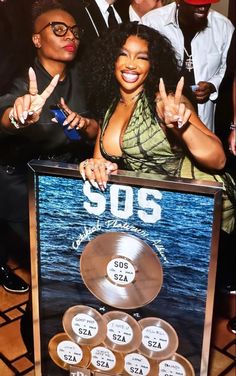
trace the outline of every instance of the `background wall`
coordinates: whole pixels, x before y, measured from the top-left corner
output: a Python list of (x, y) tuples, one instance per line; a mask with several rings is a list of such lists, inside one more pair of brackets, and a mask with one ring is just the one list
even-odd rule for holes
[[(222, 0), (218, 3), (214, 4), (212, 4), (212, 9), (214, 9), (219, 12), (226, 16), (227, 18), (228, 14), (229, 4), (230, 0)], [(234, 1), (236, 0), (232, 0)]]

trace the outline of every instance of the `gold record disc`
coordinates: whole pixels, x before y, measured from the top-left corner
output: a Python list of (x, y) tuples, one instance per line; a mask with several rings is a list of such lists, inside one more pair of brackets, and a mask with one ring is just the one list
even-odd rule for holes
[(121, 232), (112, 232), (99, 235), (88, 243), (83, 250), (80, 261), (80, 270), (82, 278), (86, 286), (94, 296), (104, 303), (110, 306), (121, 309), (134, 309), (144, 306), (152, 301), (158, 294), (162, 286), (163, 278), (163, 270), (159, 259), (155, 252), (142, 240), (134, 236)]
[(142, 335), (140, 326), (138, 323), (133, 317), (126, 313), (121, 311), (112, 311), (104, 314), (103, 316), (107, 322), (107, 335), (104, 341), (105, 345), (112, 350), (124, 353), (130, 352), (135, 350), (141, 345)]
[(95, 371), (106, 373), (110, 375), (116, 375), (122, 372), (124, 367), (124, 358), (122, 354), (118, 352), (113, 351), (107, 348), (104, 344), (99, 344), (101, 345), (91, 348), (90, 349), (91, 359), (90, 363), (88, 367), (90, 370)]
[(90, 361), (90, 351), (89, 347), (85, 346), (81, 346), (72, 341), (67, 335), (66, 333), (59, 333), (50, 339), (48, 347), (49, 354), (54, 363), (61, 368), (66, 369), (64, 370), (69, 370), (71, 365), (72, 366), (87, 367)]
[(147, 376), (157, 376), (157, 369), (158, 371), (157, 361), (154, 360), (146, 357), (143, 355), (137, 352), (133, 352), (126, 355), (125, 354), (124, 363), (124, 370), (122, 374), (123, 376), (129, 375), (134, 376), (138, 375)]
[(153, 317), (148, 317), (138, 321), (142, 331), (142, 341), (140, 346), (138, 350), (143, 355), (153, 359), (160, 360), (165, 359), (173, 355), (176, 351), (179, 343), (177, 334), (174, 328), (167, 322), (159, 318)]
[(79, 344), (87, 345), (91, 346), (95, 346), (100, 343), (105, 339), (106, 335), (106, 322), (102, 315), (98, 311), (91, 307), (83, 305), (78, 305), (69, 308), (64, 314), (63, 317), (62, 322), (64, 330), (69, 337), (74, 341)]
[(159, 371), (158, 371), (157, 375), (162, 376), (162, 375), (171, 376), (195, 376), (195, 372), (192, 365), (186, 358), (179, 354), (175, 353), (170, 357), (169, 358), (162, 361), (158, 362), (158, 367)]

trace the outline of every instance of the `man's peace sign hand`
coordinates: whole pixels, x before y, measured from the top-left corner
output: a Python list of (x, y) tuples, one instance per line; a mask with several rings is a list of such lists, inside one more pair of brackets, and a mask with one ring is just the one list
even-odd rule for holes
[(175, 94), (167, 94), (165, 88), (164, 82), (162, 78), (160, 80), (159, 87), (159, 91), (160, 95), (163, 105), (163, 120), (165, 124), (168, 128), (174, 128), (172, 127), (180, 128), (187, 123), (189, 119), (192, 112), (191, 110), (187, 108), (185, 104), (181, 100), (182, 96), (182, 92), (184, 85), (184, 78), (182, 77), (179, 81), (176, 88)]
[(23, 96), (16, 99), (13, 107), (9, 114), (9, 117), (12, 123), (17, 127), (23, 127), (37, 122), (39, 118), (44, 105), (49, 96), (51, 95), (57, 84), (59, 79), (59, 74), (55, 75), (54, 77), (44, 91), (40, 94), (38, 94), (38, 89), (36, 75), (33, 69), (31, 67), (29, 70), (29, 93)]

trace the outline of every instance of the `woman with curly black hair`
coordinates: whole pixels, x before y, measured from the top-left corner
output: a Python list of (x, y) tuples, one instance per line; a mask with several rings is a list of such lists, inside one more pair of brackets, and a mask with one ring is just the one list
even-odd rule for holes
[[(110, 172), (115, 170), (119, 167), (124, 169), (180, 177), (223, 182), (224, 186), (223, 219), (222, 226), (225, 231), (232, 232), (234, 225), (234, 218), (235, 188), (235, 184), (228, 174), (222, 172), (226, 159), (221, 142), (201, 121), (197, 115), (191, 102), (182, 94), (184, 87), (184, 78), (178, 79), (178, 67), (174, 52), (168, 40), (158, 32), (146, 26), (135, 23), (123, 24), (100, 40), (98, 46), (93, 51), (93, 57), (87, 61), (88, 83), (90, 97), (97, 115), (101, 120), (101, 125), (95, 146), (94, 157), (81, 163), (80, 168), (81, 175), (89, 180), (91, 184), (98, 187), (103, 191), (106, 187), (107, 177)], [(220, 175), (213, 175), (217, 170)]]
[(115, 32), (111, 32), (107, 35), (97, 41), (94, 45), (94, 49), (92, 55), (90, 50), (89, 56), (85, 58), (85, 73), (89, 100), (93, 106), (93, 108), (99, 118), (103, 118), (109, 106), (115, 98), (120, 98), (120, 87), (114, 74), (116, 61), (120, 54), (120, 48), (124, 45), (127, 38), (131, 35), (138, 35), (142, 39), (146, 41), (148, 45), (148, 58), (150, 65), (150, 69), (147, 78), (143, 84), (145, 92), (153, 111), (155, 112), (155, 107), (156, 93), (158, 89), (159, 78), (162, 77), (166, 85), (170, 90), (174, 90), (179, 79), (179, 69), (174, 49), (171, 46), (169, 40), (153, 29), (144, 27), (136, 22), (130, 22), (119, 25)]

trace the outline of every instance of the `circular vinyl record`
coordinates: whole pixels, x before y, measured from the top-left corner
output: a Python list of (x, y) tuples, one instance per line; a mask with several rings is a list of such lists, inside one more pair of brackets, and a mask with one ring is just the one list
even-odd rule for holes
[(156, 360), (150, 359), (137, 352), (133, 352), (135, 353), (130, 353), (126, 355), (125, 354), (124, 363), (124, 370), (121, 375), (129, 375), (134, 376), (138, 375), (147, 376), (157, 376), (157, 371), (158, 369)]
[(107, 322), (107, 335), (104, 341), (105, 345), (112, 350), (120, 352), (130, 352), (135, 350), (141, 345), (142, 335), (140, 326), (134, 318), (128, 314), (124, 312), (118, 311), (112, 311), (104, 314), (103, 316)]
[(102, 315), (96, 310), (88, 306), (81, 305), (77, 305), (69, 308), (64, 314), (63, 317), (62, 322), (64, 330), (69, 337), (74, 341), (79, 344), (94, 346), (100, 343), (105, 339), (106, 335), (106, 322)]
[(91, 361), (88, 367), (90, 370), (95, 371), (111, 374), (118, 374), (122, 372), (124, 367), (124, 358), (122, 354), (111, 350), (104, 346), (104, 344), (100, 344), (99, 346), (94, 347), (90, 349), (91, 355)]
[(90, 361), (90, 349), (86, 346), (80, 346), (74, 342), (64, 333), (59, 333), (50, 339), (48, 347), (49, 354), (54, 363), (61, 368), (66, 369), (64, 370), (69, 370), (70, 366), (74, 366), (87, 367)]
[(154, 359), (160, 360), (165, 359), (173, 355), (176, 351), (179, 343), (177, 334), (173, 327), (170, 324), (163, 320), (155, 317), (148, 317), (138, 321), (142, 331), (142, 341), (139, 350), (143, 355), (148, 357)]
[(195, 372), (192, 365), (191, 364), (186, 358), (179, 354), (176, 353), (161, 362), (158, 362), (158, 366), (159, 370), (158, 376), (195, 376)]
[(104, 303), (110, 306), (121, 309), (134, 309), (144, 306), (152, 301), (158, 294), (161, 288), (163, 280), (163, 273), (161, 264), (156, 254), (145, 242), (134, 236), (120, 232), (112, 232), (99, 235), (87, 244), (82, 253), (80, 261), (80, 269), (82, 278), (86, 286), (94, 296)]

